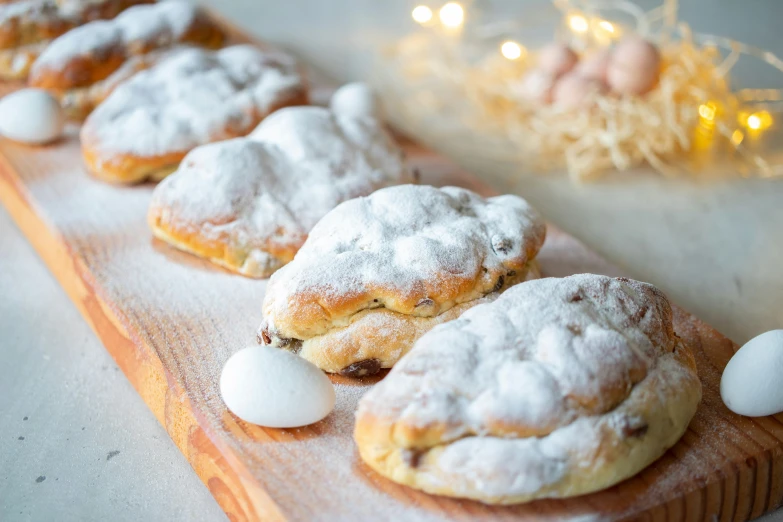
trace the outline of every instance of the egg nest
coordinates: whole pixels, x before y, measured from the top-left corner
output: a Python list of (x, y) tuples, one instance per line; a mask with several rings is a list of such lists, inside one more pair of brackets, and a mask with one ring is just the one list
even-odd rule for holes
[[(737, 99), (729, 89), (728, 72), (740, 55), (734, 51), (725, 56), (714, 46), (701, 46), (693, 43), (686, 26), (680, 26), (682, 38), (658, 44), (661, 57), (660, 75), (654, 88), (641, 96), (621, 96), (610, 93), (591, 92), (578, 108), (532, 102), (520, 94), (520, 81), (536, 62), (536, 52), (512, 62), (495, 53), (473, 62), (458, 51), (460, 47), (426, 32), (409, 35), (384, 51), (374, 82), (381, 95), (391, 122), (438, 145), (446, 139), (458, 144), (461, 152), (492, 160), (515, 160), (545, 171), (565, 166), (573, 180), (589, 180), (611, 168), (623, 171), (647, 163), (665, 175), (676, 175), (692, 165), (687, 153), (715, 149), (718, 142), (742, 153), (736, 134)], [(700, 114), (700, 106), (708, 103), (709, 119)], [(758, 167), (765, 166), (762, 158), (753, 157)], [(584, 54), (598, 50), (589, 48)]]

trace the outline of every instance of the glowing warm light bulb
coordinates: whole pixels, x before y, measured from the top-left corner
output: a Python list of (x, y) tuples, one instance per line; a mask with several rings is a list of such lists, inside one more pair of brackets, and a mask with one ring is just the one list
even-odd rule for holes
[(700, 105), (698, 111), (700, 116), (704, 119), (708, 121), (714, 120), (716, 111), (715, 104), (709, 103), (707, 104)]
[(615, 28), (613, 24), (605, 20), (601, 20), (598, 24), (600, 28), (609, 33), (613, 33), (615, 32)]
[(505, 41), (501, 46), (501, 54), (506, 58), (510, 60), (515, 60), (521, 57), (523, 53), (523, 48), (517, 43), (513, 41)]
[(761, 111), (750, 114), (747, 118), (746, 124), (749, 129), (756, 130), (764, 130), (768, 128), (772, 125), (773, 121), (772, 117), (769, 112), (765, 111)]
[(568, 17), (568, 24), (572, 30), (579, 33), (583, 33), (587, 31), (589, 26), (587, 19), (583, 15), (579, 14), (574, 14)]
[(412, 10), (411, 15), (414, 21), (420, 24), (424, 24), (432, 20), (433, 14), (432, 10), (427, 6), (423, 5), (419, 5)]
[(445, 26), (453, 28), (459, 27), (464, 22), (464, 11), (461, 5), (456, 2), (449, 2), (441, 7), (439, 11), (439, 16), (441, 23)]

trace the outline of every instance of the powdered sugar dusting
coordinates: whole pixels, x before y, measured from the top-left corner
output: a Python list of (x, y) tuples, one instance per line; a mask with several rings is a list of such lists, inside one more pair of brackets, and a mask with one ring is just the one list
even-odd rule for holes
[[(455, 321), (436, 329), (421, 339), (410, 355), (401, 361), (389, 380), (387, 391), (382, 384), (370, 396), (382, 402), (407, 404), (400, 415), (401, 421), (422, 428), (440, 422), (457, 427), (448, 437), (454, 439), (470, 434), (503, 434), (500, 424), (513, 426), (513, 432), (521, 436), (541, 436), (572, 422), (576, 413), (597, 414), (607, 411), (623, 400), (632, 386), (645, 377), (660, 353), (671, 351), (674, 345), (668, 302), (645, 303), (647, 297), (637, 289), (607, 277), (584, 275), (561, 279), (542, 279), (509, 289), (494, 303), (474, 308)], [(415, 390), (422, 395), (434, 394), (424, 407), (406, 400)], [(435, 388), (419, 385), (420, 375), (436, 373)], [(451, 386), (461, 391), (458, 395), (441, 395), (438, 388)], [(634, 324), (628, 321), (635, 313), (639, 315)], [(620, 392), (619, 396), (607, 397), (612, 390)]]
[[(460, 303), (473, 300), (500, 288), (514, 270), (522, 271), (543, 243), (545, 228), (537, 212), (522, 199), (515, 196), (503, 196), (485, 199), (470, 191), (453, 187), (438, 189), (427, 186), (406, 185), (379, 190), (370, 196), (343, 203), (328, 214), (314, 227), (307, 241), (292, 262), (272, 277), (264, 306), (265, 321), (273, 334), (302, 339), (322, 334), (334, 326), (344, 326), (350, 316), (362, 310), (382, 306), (389, 310), (410, 315), (418, 304), (415, 315), (435, 316)], [(329, 312), (313, 318), (313, 303)], [(348, 298), (356, 304), (345, 305)]]
[(114, 48), (124, 48), (125, 52), (130, 52), (130, 44), (147, 49), (151, 47), (164, 47), (182, 39), (199, 13), (198, 8), (184, 0), (169, 0), (155, 4), (134, 6), (124, 11), (115, 18), (107, 21), (95, 21), (74, 29), (54, 40), (38, 58), (31, 72), (33, 78), (43, 70), (54, 70), (61, 71), (75, 58), (82, 56), (89, 57), (108, 53)]
[[(436, 488), (448, 487), (460, 496), (478, 492), (487, 497), (534, 495), (566, 478), (582, 457), (596, 452), (605, 427), (620, 432), (636, 422), (646, 431), (647, 423), (626, 416), (623, 410), (638, 384), (652, 374), (678, 393), (690, 391), (698, 380), (692, 368), (677, 361), (673, 353), (678, 342), (671, 325), (671, 310), (665, 298), (649, 284), (588, 274), (560, 279), (543, 279), (512, 287), (492, 303), (478, 306), (423, 336), (385, 379), (362, 399), (357, 415), (388, 419), (396, 445), (421, 449), (421, 441), (438, 438), (438, 445), (446, 445), (435, 461), (432, 476), (425, 469), (423, 481)], [(684, 429), (683, 420), (671, 424)], [(681, 399), (698, 402), (698, 396)], [(672, 394), (658, 390), (663, 398)], [(675, 409), (664, 403), (663, 410)], [(402, 434), (415, 433), (410, 439)]]
[(117, 154), (131, 154), (142, 157), (187, 151), (199, 145), (248, 133), (261, 119), (284, 100), (302, 94), (303, 83), (293, 58), (283, 53), (262, 51), (250, 45), (238, 45), (215, 51), (190, 48), (181, 49), (149, 69), (138, 73), (121, 85), (88, 117), (82, 130), (82, 139), (86, 147), (94, 148), (102, 159), (109, 160)]
[[(727, 360), (718, 347), (729, 342), (684, 312), (677, 315), (677, 333), (697, 349), (699, 371), (705, 382), (705, 398), (688, 439), (674, 448), (674, 455), (655, 462), (643, 475), (604, 492), (578, 498), (502, 507), (432, 496), (395, 484), (368, 469), (359, 459), (351, 435), (356, 401), (371, 385), (336, 384), (337, 404), (334, 413), (314, 427), (295, 431), (239, 429), (221, 401), (217, 385), (222, 365), (232, 353), (255, 341), (255, 330), (260, 319), (259, 304), (264, 297), (266, 281), (237, 277), (153, 240), (144, 218), (152, 191), (151, 185), (119, 188), (85, 176), (76, 135), (72, 126), (64, 140), (55, 145), (35, 150), (2, 139), (0, 152), (8, 161), (9, 169), (18, 172), (25, 198), (72, 256), (86, 285), (96, 290), (105, 308), (115, 315), (131, 341), (119, 347), (122, 354), (138, 353), (155, 361), (147, 370), (178, 392), (170, 394), (171, 408), (190, 407), (196, 412), (199, 425), (225, 456), (244, 465), (251, 485), (263, 488), (288, 518), (307, 520), (404, 520), (409, 522), (456, 519), (578, 521), (640, 518), (645, 510), (669, 500), (676, 510), (696, 508), (702, 504), (681, 501), (684, 488), (705, 488), (705, 480), (715, 487), (708, 495), (721, 488), (716, 482), (751, 484), (755, 467), (779, 451), (779, 443), (762, 430), (775, 421), (743, 418), (728, 413), (718, 395), (719, 365)], [(421, 166), (424, 182), (457, 183), (479, 188), (479, 182), (467, 175), (455, 180), (447, 163), (408, 145), (410, 163)], [(545, 272), (551, 273), (558, 255), (583, 250), (580, 244), (550, 226), (547, 243), (538, 257)], [(599, 270), (594, 263), (569, 256), (569, 264), (557, 266), (558, 275), (570, 275), (563, 270)], [(677, 459), (692, 445), (695, 458)], [(166, 427), (173, 433), (179, 433), (175, 422)], [(546, 246), (556, 238), (557, 251)], [(158, 359), (167, 376), (159, 373)], [(644, 483), (656, 494), (652, 499)], [(154, 397), (150, 403), (163, 407)]]
[(343, 201), (370, 193), (379, 187), (415, 181), (404, 161), (402, 152), (377, 120), (338, 116), (327, 109), (316, 107), (290, 107), (279, 110), (266, 119), (246, 138), (239, 138), (197, 148), (186, 156), (178, 171), (162, 182), (154, 193), (151, 209), (162, 229), (175, 230), (175, 234), (196, 234), (203, 240), (220, 242), (232, 251), (243, 252), (250, 260), (268, 255), (276, 258), (258, 274), (247, 272), (260, 264), (252, 262), (239, 270), (250, 275), (267, 275), (270, 270), (288, 261), (304, 241), (311, 229), (321, 217)]

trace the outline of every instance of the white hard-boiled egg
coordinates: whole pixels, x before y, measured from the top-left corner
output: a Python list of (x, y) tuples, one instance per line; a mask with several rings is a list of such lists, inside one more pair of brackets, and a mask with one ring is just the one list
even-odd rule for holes
[(376, 94), (370, 86), (363, 82), (356, 82), (346, 84), (337, 89), (332, 96), (330, 102), (330, 109), (337, 114), (345, 115), (355, 117), (371, 117), (381, 119), (383, 116), (379, 100)]
[(537, 68), (548, 73), (556, 78), (561, 76), (572, 70), (577, 63), (579, 59), (578, 55), (568, 46), (560, 43), (553, 43), (543, 48), (538, 52), (537, 59)]
[(220, 393), (228, 409), (241, 419), (261, 426), (279, 428), (292, 428), (312, 424), (326, 417), (334, 407), (335, 397), (334, 387), (326, 375), (317, 367), (308, 361), (285, 350), (264, 346), (253, 346), (241, 350), (230, 357), (224, 366), (220, 380)]
[(23, 89), (12, 93), (0, 99), (0, 134), (15, 141), (31, 144), (44, 144), (54, 141), (59, 138), (62, 134), (65, 123), (65, 115), (58, 101), (46, 91), (38, 89)]
[(657, 84), (660, 73), (661, 56), (657, 47), (649, 41), (637, 36), (631, 36), (622, 40), (612, 53), (607, 69), (607, 82), (612, 91), (622, 95), (642, 95), (648, 92)]
[(783, 412), (783, 330), (771, 330), (750, 340), (737, 351), (726, 366), (722, 375), (720, 387), (721, 397), (728, 408), (736, 413), (750, 417), (771, 415)]

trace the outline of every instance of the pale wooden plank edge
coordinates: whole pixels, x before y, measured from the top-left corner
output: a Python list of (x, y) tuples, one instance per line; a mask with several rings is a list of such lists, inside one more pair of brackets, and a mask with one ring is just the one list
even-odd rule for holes
[(215, 437), (210, 435), (198, 421), (200, 414), (193, 407), (185, 392), (168, 373), (153, 348), (142, 341), (138, 333), (128, 329), (128, 321), (102, 298), (82, 260), (61, 243), (59, 234), (50, 228), (42, 216), (35, 211), (20, 179), (4, 157), (0, 156), (0, 201), (75, 305), (80, 313), (174, 442), (222, 508), (232, 520), (242, 521), (263, 520), (287, 520), (276, 503), (257, 483), (241, 459)]

